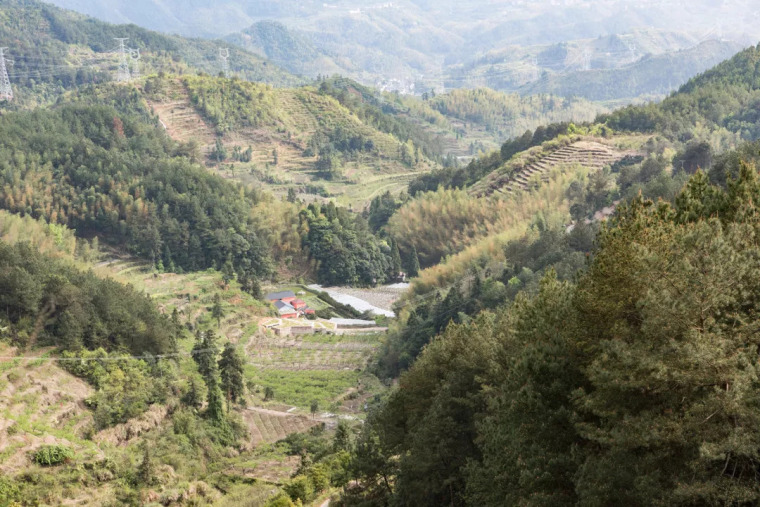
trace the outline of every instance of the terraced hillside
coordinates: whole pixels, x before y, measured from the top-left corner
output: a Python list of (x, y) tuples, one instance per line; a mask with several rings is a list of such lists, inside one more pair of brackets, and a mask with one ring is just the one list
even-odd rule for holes
[(197, 142), (203, 153), (208, 153), (214, 144), (215, 138), (215, 132), (198, 113), (191, 102), (186, 89), (179, 79), (166, 80), (166, 88), (163, 94), (148, 98), (148, 102), (153, 111), (159, 118), (161, 123), (172, 138), (178, 141), (185, 142), (193, 141)]
[(540, 155), (537, 159), (530, 162), (512, 172), (501, 168), (486, 176), (471, 189), (471, 193), (479, 197), (497, 194), (506, 195), (532, 188), (548, 179), (550, 171), (555, 168), (576, 165), (593, 169), (597, 169), (613, 163), (631, 154), (595, 140), (581, 140)]
[[(279, 195), (285, 195), (291, 188), (308, 200), (336, 197), (344, 204), (360, 208), (377, 195), (387, 190), (400, 192), (414, 176), (435, 166), (407, 143), (368, 124), (335, 99), (312, 88), (277, 89), (261, 84), (205, 76), (187, 77), (151, 77), (143, 88), (146, 100), (170, 136), (180, 142), (196, 142), (210, 170), (226, 178), (267, 188)], [(333, 175), (329, 177), (316, 168), (324, 145), (334, 145), (332, 167)], [(219, 155), (217, 141), (224, 148), (224, 155)]]
[[(278, 412), (270, 415), (304, 415), (314, 399), (319, 400), (320, 406), (338, 413), (345, 394), (361, 385), (370, 389), (372, 379), (360, 373), (380, 343), (378, 335), (343, 335), (321, 334), (280, 337), (263, 325), (273, 320), (270, 307), (241, 291), (234, 280), (226, 287), (219, 272), (210, 271), (179, 275), (171, 273), (156, 274), (143, 262), (128, 258), (101, 264), (98, 273), (132, 285), (150, 295), (164, 312), (171, 313), (176, 307), (181, 321), (194, 329), (213, 329), (223, 342), (230, 341), (243, 352), (246, 359), (246, 379), (257, 388), (248, 400), (257, 407)], [(261, 434), (264, 442), (287, 435), (267, 429), (268, 419), (256, 418), (242, 412), (246, 420), (254, 425), (249, 428), (252, 434)], [(215, 294), (220, 294), (224, 315), (218, 322), (211, 320), (210, 309)], [(178, 344), (182, 352), (189, 353), (194, 341), (187, 338)], [(274, 389), (274, 399), (265, 399), (265, 388)], [(288, 420), (287, 428), (298, 429), (297, 420)]]
[[(57, 444), (70, 446), (86, 456), (97, 456), (99, 452), (96, 445), (82, 436), (82, 429), (92, 425), (92, 414), (85, 406), (85, 399), (94, 392), (91, 386), (60, 368), (56, 363), (46, 359), (30, 360), (18, 357), (12, 360), (0, 360), (0, 475), (14, 472), (27, 464), (29, 452), (43, 445)], [(16, 355), (17, 350), (0, 344), (0, 356), (7, 357)]]
[(250, 407), (240, 412), (250, 431), (249, 445), (252, 449), (263, 443), (274, 443), (294, 433), (302, 433), (317, 425), (322, 424), (321, 420), (300, 415), (295, 415), (286, 412)]

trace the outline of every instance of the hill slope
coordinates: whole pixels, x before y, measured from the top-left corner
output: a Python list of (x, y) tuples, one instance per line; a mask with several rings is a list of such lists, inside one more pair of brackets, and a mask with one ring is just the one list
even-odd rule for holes
[(742, 47), (737, 43), (718, 41), (707, 41), (691, 48), (659, 55), (646, 56), (635, 62), (619, 68), (595, 69), (553, 76), (549, 74), (533, 83), (529, 83), (522, 88), (522, 93), (548, 93), (568, 97), (583, 97), (590, 100), (601, 101), (628, 99), (649, 95), (666, 95), (684, 83), (690, 78), (714, 66), (735, 54)]
[[(52, 101), (60, 90), (80, 85), (108, 81), (112, 79), (118, 66), (117, 37), (128, 37), (127, 47), (140, 49), (140, 70), (143, 75), (153, 72), (164, 71), (175, 73), (194, 70), (215, 74), (221, 71), (219, 49), (229, 45), (223, 42), (164, 35), (132, 25), (112, 25), (34, 0), (9, 0), (0, 5), (0, 37), (8, 47), (5, 55), (16, 63), (10, 68), (11, 82), (17, 92), (17, 100), (23, 104), (47, 99)], [(284, 71), (265, 59), (241, 49), (232, 49), (230, 62), (231, 70), (245, 78), (277, 85), (291, 85), (301, 83), (300, 79)]]

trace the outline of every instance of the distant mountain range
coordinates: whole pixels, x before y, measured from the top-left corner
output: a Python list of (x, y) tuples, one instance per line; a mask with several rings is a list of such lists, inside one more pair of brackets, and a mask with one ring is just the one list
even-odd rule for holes
[[(665, 60), (685, 69), (664, 81), (633, 78), (648, 85), (622, 88), (623, 94), (603, 92), (592, 98), (627, 99), (631, 96), (661, 94), (735, 51), (760, 39), (760, 15), (752, 0), (677, 2), (662, 0), (610, 0), (604, 1), (568, 0), (556, 6), (556, 2), (399, 0), (394, 2), (285, 0), (246, 2), (238, 0), (132, 0), (51, 0), (56, 4), (113, 22), (132, 23), (156, 30), (206, 38), (224, 37), (228, 41), (267, 57), (292, 73), (310, 76), (340, 74), (379, 88), (419, 94), (424, 90), (484, 86), (506, 91), (543, 89), (548, 79), (551, 89), (561, 92), (584, 87), (584, 77), (575, 73), (579, 70), (601, 70), (624, 67), (635, 73), (640, 68), (630, 66), (642, 59), (645, 73), (653, 67), (648, 58), (670, 54)], [(707, 40), (721, 40), (727, 45), (707, 48), (701, 63), (678, 51), (695, 48)], [(601, 78), (589, 74), (594, 90)], [(571, 85), (562, 84), (568, 73)]]

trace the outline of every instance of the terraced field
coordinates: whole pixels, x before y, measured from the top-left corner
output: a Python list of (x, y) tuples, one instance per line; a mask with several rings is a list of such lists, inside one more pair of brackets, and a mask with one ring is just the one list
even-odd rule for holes
[[(286, 194), (290, 188), (295, 188), (305, 201), (324, 200), (322, 196), (303, 193), (309, 185), (321, 185), (325, 192), (342, 203), (361, 210), (374, 197), (386, 191), (401, 192), (416, 175), (434, 168), (429, 161), (422, 161), (412, 169), (401, 162), (399, 140), (364, 123), (355, 115), (331, 97), (323, 95), (310, 88), (292, 89), (269, 89), (265, 91), (268, 120), (256, 127), (235, 127), (219, 138), (230, 155), (236, 148), (245, 151), (250, 147), (252, 154), (251, 162), (237, 162), (229, 158), (221, 164), (207, 160), (207, 168), (225, 178), (250, 185), (263, 186), (279, 196)], [(188, 87), (179, 77), (163, 79), (161, 93), (146, 93), (148, 104), (157, 115), (169, 135), (176, 140), (184, 142), (195, 140), (204, 156), (208, 156), (214, 148), (217, 138), (216, 126), (206, 120), (192, 101)], [(370, 152), (359, 153), (344, 161), (341, 178), (331, 181), (323, 180), (315, 169), (317, 155), (305, 156), (305, 152), (314, 134), (325, 136), (339, 128), (373, 141), (374, 149)]]
[[(188, 274), (156, 273), (144, 262), (125, 257), (102, 263), (98, 269), (101, 275), (112, 277), (146, 292), (166, 314), (177, 308), (181, 321), (194, 329), (213, 329), (220, 338), (222, 346), (225, 340), (237, 345), (246, 357), (246, 378), (250, 386), (255, 386), (248, 399), (251, 404), (291, 417), (287, 410), (296, 409), (304, 414), (315, 399), (325, 408), (338, 404), (344, 395), (357, 386), (368, 360), (380, 343), (379, 335), (340, 335), (314, 334), (298, 336), (277, 336), (273, 331), (265, 329), (264, 324), (278, 320), (272, 316), (270, 306), (241, 291), (235, 280), (225, 287), (220, 273), (212, 270)], [(272, 435), (286, 436), (288, 429), (274, 431), (271, 427), (274, 423), (267, 418), (255, 417), (242, 411), (251, 432), (264, 442), (274, 441)], [(215, 293), (221, 295), (224, 317), (218, 323), (209, 316)], [(187, 354), (192, 348), (194, 340), (187, 338), (179, 342), (180, 349)], [(299, 429), (304, 421), (277, 420), (287, 428)], [(274, 399), (264, 400), (267, 387), (274, 389)], [(329, 331), (333, 327), (327, 323), (321, 326)], [(183, 358), (189, 369), (191, 358)]]
[(552, 169), (560, 167), (568, 167), (574, 165), (593, 169), (597, 169), (613, 163), (632, 153), (630, 153), (593, 140), (582, 140), (560, 148), (542, 156), (538, 160), (526, 165), (521, 169), (511, 174), (498, 170), (493, 172), (472, 188), (471, 192), (479, 197), (497, 194), (506, 195), (532, 188), (547, 180)]
[[(85, 406), (85, 399), (93, 393), (92, 387), (58, 367), (55, 362), (47, 360), (29, 360), (18, 358), (13, 360), (0, 360), (0, 450), (0, 474), (12, 472), (28, 463), (28, 453), (42, 445), (59, 444), (69, 446), (83, 456), (99, 456), (100, 452), (95, 444), (82, 436), (84, 428), (91, 425), (93, 420), (91, 413)], [(16, 349), (0, 344), (0, 356), (7, 357), (16, 355)], [(44, 351), (36, 350), (35, 356), (44, 355)]]
[(302, 415), (295, 415), (283, 412), (252, 407), (240, 411), (243, 419), (247, 424), (250, 429), (250, 437), (249, 444), (250, 448), (255, 448), (264, 443), (274, 443), (284, 438), (293, 433), (299, 433), (307, 431), (311, 428), (323, 423), (322, 421)]
[(167, 88), (164, 99), (148, 100), (148, 104), (159, 118), (170, 137), (178, 141), (185, 142), (193, 140), (197, 142), (204, 154), (209, 153), (214, 144), (216, 135), (212, 126), (208, 125), (198, 113), (191, 102), (186, 89), (179, 79), (166, 80)]

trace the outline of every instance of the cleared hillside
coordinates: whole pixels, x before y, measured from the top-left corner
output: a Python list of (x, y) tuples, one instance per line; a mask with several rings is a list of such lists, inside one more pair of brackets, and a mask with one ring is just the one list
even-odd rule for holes
[(619, 151), (609, 141), (604, 144), (597, 139), (589, 139), (569, 143), (558, 147), (554, 146), (545, 147), (540, 150), (535, 150), (525, 159), (496, 170), (486, 176), (472, 187), (470, 191), (474, 196), (483, 197), (495, 194), (509, 194), (534, 188), (542, 182), (548, 180), (550, 172), (556, 168), (575, 166), (591, 169), (599, 169), (611, 165), (626, 156), (634, 156), (638, 152), (629, 152)]

